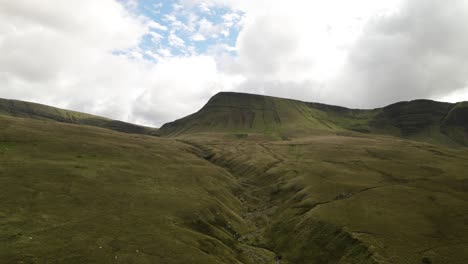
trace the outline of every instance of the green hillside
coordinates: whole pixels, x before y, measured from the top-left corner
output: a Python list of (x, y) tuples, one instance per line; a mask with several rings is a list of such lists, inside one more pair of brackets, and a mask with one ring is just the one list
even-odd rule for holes
[(468, 146), (468, 102), (460, 102), (455, 105), (447, 114), (443, 120), (442, 129), (443, 133), (448, 135), (457, 142), (466, 146)]
[[(468, 129), (449, 119), (445, 119), (453, 109), (462, 108), (458, 105), (427, 100), (418, 100), (393, 104), (386, 107), (369, 110), (352, 109), (316, 103), (311, 103), (288, 99), (239, 93), (223, 92), (214, 96), (204, 107), (194, 114), (164, 125), (160, 129), (161, 135), (172, 136), (205, 132), (260, 133), (283, 139), (291, 138), (332, 131), (336, 132), (343, 131), (376, 134), (384, 134), (416, 140), (453, 146), (460, 144), (464, 145), (468, 144), (466, 137)], [(464, 125), (468, 122), (461, 121)], [(465, 116), (462, 112), (461, 116)]]
[(120, 133), (88, 126), (78, 127), (74, 125), (0, 116), (0, 263), (242, 263), (257, 263), (244, 261), (243, 251), (250, 252), (258, 258), (266, 257), (272, 258), (269, 251), (252, 247), (236, 242), (236, 238), (245, 230), (247, 225), (240, 216), (242, 204), (234, 194), (241, 189), (235, 177), (224, 170), (197, 156), (197, 150), (190, 146), (173, 140), (141, 135)]
[(157, 130), (152, 128), (141, 126), (97, 116), (74, 111), (62, 109), (40, 104), (16, 100), (0, 99), (0, 115), (4, 115), (16, 117), (29, 118), (47, 121), (54, 121), (101, 127), (127, 133), (148, 134), (155, 134)]
[(282, 264), (362, 263), (385, 264), (468, 263), (468, 175), (468, 150), (465, 146), (467, 123), (466, 103), (448, 104), (425, 100), (399, 103), (375, 110), (355, 110), (334, 106), (269, 97), (232, 93), (220, 93), (214, 97), (197, 113), (163, 126), (160, 130), (162, 137), (126, 133), (49, 118), (45, 121), (38, 115), (14, 117), (11, 113), (0, 113), (0, 263), (126, 263), (273, 264), (276, 255), (282, 255)]
[(244, 188), (248, 209), (247, 219), (253, 219), (257, 227), (245, 239), (281, 254), (291, 263), (467, 263), (468, 253), (465, 249), (468, 243), (468, 175), (464, 172), (468, 170), (468, 149), (454, 149), (413, 141), (402, 140), (390, 137), (340, 135), (332, 134), (313, 136), (285, 141), (259, 141), (255, 139), (229, 139), (225, 136), (210, 135), (185, 137), (185, 141), (210, 150), (209, 161), (225, 168), (240, 179), (240, 183)]
[(198, 112), (186, 117), (164, 125), (160, 129), (161, 135), (176, 135), (192, 133), (213, 131), (220, 132), (259, 133), (274, 136), (287, 137), (291, 135), (304, 135), (323, 130), (336, 131), (354, 127), (359, 128), (366, 125), (370, 116), (375, 115), (372, 111), (353, 110), (344, 108), (303, 102), (299, 101), (265, 96), (237, 93), (223, 92), (212, 97), (206, 105)]

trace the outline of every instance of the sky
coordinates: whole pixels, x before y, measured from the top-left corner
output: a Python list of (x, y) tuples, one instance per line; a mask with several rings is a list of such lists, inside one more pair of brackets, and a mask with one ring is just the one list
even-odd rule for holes
[(260, 94), (360, 108), (380, 107), (399, 101), (424, 98), (452, 102), (468, 100), (468, 0), (356, 0), (352, 1), (334, 0), (321, 1), (315, 0), (117, 0), (0, 0), (0, 97), (31, 101), (156, 127), (194, 112), (203, 106), (210, 97), (221, 91), (234, 91)]

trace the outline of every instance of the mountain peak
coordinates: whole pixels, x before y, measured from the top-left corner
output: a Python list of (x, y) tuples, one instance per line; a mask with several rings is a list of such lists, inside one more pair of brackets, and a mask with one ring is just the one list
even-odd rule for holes
[(337, 106), (252, 94), (233, 92), (220, 92), (213, 96), (198, 112), (178, 120), (163, 125), (160, 130), (160, 134), (164, 136), (175, 136), (186, 134), (215, 132), (233, 134), (261, 134), (285, 139), (293, 137), (326, 132), (336, 133), (342, 131), (346, 131), (362, 133), (383, 134), (437, 143), (453, 145), (461, 144), (466, 145), (468, 141), (467, 133), (468, 127), (464, 119), (466, 106), (461, 108), (461, 104), (454, 104), (422, 99), (395, 103), (382, 108), (371, 109), (367, 110), (353, 109)]

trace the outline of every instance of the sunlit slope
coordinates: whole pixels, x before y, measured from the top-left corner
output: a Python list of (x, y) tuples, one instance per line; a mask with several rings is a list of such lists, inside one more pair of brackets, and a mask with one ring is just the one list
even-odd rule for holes
[(358, 128), (367, 123), (368, 116), (375, 114), (371, 111), (369, 112), (319, 104), (312, 104), (299, 101), (259, 95), (226, 92), (222, 92), (212, 97), (206, 105), (198, 112), (186, 117), (164, 125), (160, 131), (162, 135), (176, 135), (202, 132), (260, 133), (286, 138), (292, 135), (304, 134), (324, 130), (342, 130), (343, 126), (350, 127), (356, 126)]
[(282, 139), (296, 138), (302, 136), (322, 134), (321, 133), (350, 131), (371, 134), (383, 134), (446, 145), (467, 145), (467, 130), (468, 124), (465, 119), (457, 117), (455, 122), (453, 110), (460, 116), (466, 116), (462, 109), (463, 103), (455, 104), (445, 103), (428, 100), (418, 100), (393, 104), (386, 107), (369, 110), (350, 109), (342, 107), (266, 96), (238, 93), (223, 92), (212, 97), (206, 105), (196, 113), (162, 126), (160, 131), (161, 135), (172, 136), (205, 132), (216, 132), (238, 134), (258, 133)]
[(281, 254), (291, 263), (399, 263), (403, 264), (436, 263), (468, 263), (468, 253), (465, 249), (468, 245), (468, 174), (468, 150), (451, 148), (393, 138), (368, 135), (355, 136), (330, 134), (285, 141), (255, 141), (247, 139), (230, 139), (216, 134), (184, 138), (195, 144), (211, 150), (210, 161), (225, 168), (238, 176), (246, 191), (244, 195), (250, 210), (246, 217), (257, 223), (257, 229), (252, 231), (252, 235), (244, 238)]
[(234, 263), (263, 263), (248, 259), (251, 254), (258, 260), (263, 258), (272, 259), (274, 255), (269, 251), (248, 246), (236, 240), (248, 226), (239, 215), (242, 210), (241, 203), (234, 194), (241, 189), (235, 178), (226, 171), (199, 157), (201, 152), (188, 145), (173, 140), (133, 134), (126, 134), (93, 127), (0, 116), (0, 263)]
[(155, 134), (156, 129), (141, 126), (97, 116), (79, 112), (68, 110), (58, 108), (40, 104), (22, 101), (14, 100), (0, 99), (0, 115), (4, 115), (16, 117), (28, 118), (42, 120), (88, 125), (106, 128), (122, 132), (144, 134)]

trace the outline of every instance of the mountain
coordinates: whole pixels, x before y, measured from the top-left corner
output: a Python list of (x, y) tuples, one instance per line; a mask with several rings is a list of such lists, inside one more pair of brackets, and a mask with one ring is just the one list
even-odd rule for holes
[(260, 133), (269, 135), (286, 137), (290, 134), (303, 135), (319, 130), (328, 130), (333, 131), (356, 127), (358, 129), (366, 124), (369, 115), (375, 115), (372, 111), (355, 110), (346, 108), (279, 98), (257, 95), (228, 92), (221, 92), (212, 97), (205, 106), (196, 113), (162, 126), (160, 131), (162, 135), (179, 135), (189, 133), (214, 131), (221, 132), (252, 133)]
[(105, 128), (127, 133), (146, 134), (155, 134), (157, 130), (152, 128), (141, 126), (97, 116), (49, 106), (35, 103), (16, 100), (0, 99), (0, 114), (15, 117), (29, 118), (46, 121), (53, 121), (93, 126)]
[(448, 145), (468, 145), (466, 121), (454, 116), (466, 116), (468, 104), (464, 103), (453, 104), (428, 100), (418, 100), (407, 102), (401, 102), (384, 107), (368, 110), (352, 109), (336, 106), (273, 97), (239, 93), (221, 92), (211, 98), (205, 106), (196, 113), (162, 126), (159, 133), (166, 136), (174, 136), (204, 132), (229, 132), (241, 134), (256, 133), (264, 134), (284, 139), (329, 131), (339, 132), (346, 131), (374, 134), (383, 134), (417, 140)]
[(468, 116), (466, 103), (450, 104), (424, 100), (399, 103), (373, 110), (359, 110), (264, 96), (233, 93), (220, 93), (214, 97), (197, 113), (165, 125), (160, 130), (161, 137), (124, 133), (105, 128), (66, 122), (34, 115), (12, 116), (11, 111), (0, 113), (0, 263), (129, 263), (262, 264), (275, 263), (276, 256), (282, 256), (282, 264), (351, 263), (377, 264), (466, 263), (468, 259), (468, 180), (468, 149), (464, 146)]

